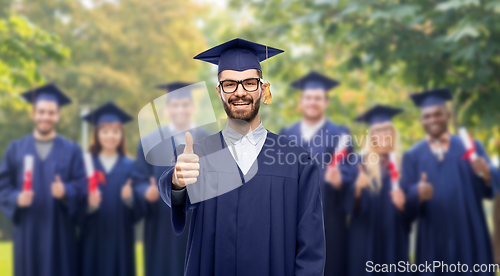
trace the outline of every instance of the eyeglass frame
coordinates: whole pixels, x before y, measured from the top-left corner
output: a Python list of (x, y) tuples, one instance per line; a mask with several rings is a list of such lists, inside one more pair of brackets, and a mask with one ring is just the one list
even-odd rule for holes
[[(238, 89), (239, 85), (241, 84), (243, 88), (246, 92), (254, 92), (258, 90), (261, 84), (265, 83), (264, 82), (262, 78), (246, 78), (248, 79), (240, 80), (232, 80), (228, 79), (228, 80), (219, 81), (219, 86), (224, 93), (229, 94), (235, 93)], [(247, 90), (243, 84), (244, 81), (248, 81), (246, 80), (258, 80), (258, 84), (256, 89), (251, 91)], [(232, 92), (228, 92), (224, 91), (223, 87), (223, 83), (226, 81), (232, 81), (237, 83), (235, 90)]]

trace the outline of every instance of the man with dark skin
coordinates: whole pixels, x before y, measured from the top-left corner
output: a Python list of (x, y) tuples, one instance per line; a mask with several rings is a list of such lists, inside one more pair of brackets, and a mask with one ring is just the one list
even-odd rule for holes
[[(412, 100), (421, 110), (420, 122), (428, 135), (403, 154), (401, 188), (405, 191), (407, 200), (404, 208), (406, 216), (409, 220), (418, 219), (415, 264), (424, 269), (419, 272), (423, 275), (432, 275), (450, 272), (450, 265), (458, 266), (455, 271), (470, 275), (477, 275), (479, 266), (493, 263), (492, 249), (486, 219), (482, 205), (484, 198), (493, 198), (500, 184), (500, 172), (489, 161), (485, 151), (478, 141), (472, 141), (477, 159), (469, 158), (470, 154), (460, 137), (449, 133), (448, 124), (452, 115), (446, 106), (446, 101), (452, 98), (448, 89), (437, 89), (411, 95)], [(436, 265), (428, 269), (427, 264)], [(492, 271), (483, 274), (493, 275)]]

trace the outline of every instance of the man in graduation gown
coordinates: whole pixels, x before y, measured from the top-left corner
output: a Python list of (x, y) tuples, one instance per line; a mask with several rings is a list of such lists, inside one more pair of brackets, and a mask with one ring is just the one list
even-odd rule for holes
[[(427, 134), (427, 138), (420, 141), (404, 154), (401, 185), (406, 192), (407, 198), (405, 212), (418, 220), (416, 259), (417, 264), (440, 262), (444, 264), (436, 269), (435, 275), (444, 272), (453, 272), (453, 268), (444, 266), (462, 264), (467, 266), (468, 270), (462, 274), (477, 275), (475, 264), (486, 265), (493, 263), (491, 243), (482, 203), (484, 198), (493, 198), (500, 183), (500, 173), (490, 162), (483, 147), (478, 141), (474, 140), (475, 150), (478, 158), (470, 162), (464, 145), (459, 137), (449, 133), (448, 124), (451, 116), (444, 102), (451, 99), (451, 95), (448, 89), (438, 89), (430, 91), (411, 95), (414, 103), (421, 108), (421, 115), (420, 120)], [(420, 273), (424, 275), (435, 274), (431, 271), (427, 270)], [(460, 266), (461, 271), (465, 270), (466, 266)], [(494, 272), (484, 273), (493, 276)]]
[(193, 209), (189, 235), (185, 275), (323, 275), (325, 249), (318, 169), (305, 150), (289, 140), (267, 131), (260, 122), (259, 111), (261, 96), (265, 94), (264, 104), (270, 102), (269, 83), (262, 84), (260, 62), (283, 51), (241, 39), (234, 39), (199, 54), (194, 58), (218, 64), (219, 83), (216, 88), (228, 117), (228, 124), (224, 130), (199, 141), (194, 146), (190, 135), (186, 133), (186, 147), (179, 148), (176, 166), (164, 172), (158, 183), (161, 197), (168, 204), (172, 206), (172, 221), (175, 231), (182, 231), (186, 224), (185, 216), (188, 209)]
[[(309, 151), (317, 162), (320, 170), (320, 178), (323, 197), (323, 209), (325, 228), (326, 247), (327, 249), (326, 258), (325, 275), (346, 275), (347, 251), (348, 232), (346, 222), (346, 214), (343, 203), (347, 185), (342, 185), (349, 182), (352, 177), (344, 163), (339, 161), (339, 165), (332, 168), (329, 165), (338, 145), (339, 139), (342, 134), (350, 135), (348, 129), (344, 126), (336, 124), (326, 118), (325, 114), (329, 103), (327, 91), (338, 85), (337, 81), (313, 71), (300, 79), (292, 83), (293, 87), (301, 90), (302, 94), (299, 102), (299, 106), (303, 114), (303, 120), (281, 130), (280, 134), (294, 141)], [(351, 144), (348, 151), (351, 151)]]
[[(78, 206), (86, 196), (87, 181), (83, 163), (81, 151), (78, 145), (56, 134), (56, 125), (60, 117), (59, 108), (64, 105), (69, 104), (70, 100), (54, 84), (49, 84), (27, 92), (22, 95), (25, 99), (33, 104), (32, 115), (35, 126), (34, 132), (28, 136), (12, 142), (8, 147), (0, 165), (0, 207), (13, 223), (14, 247), (14, 274), (26, 276), (33, 275), (41, 276), (76, 275), (76, 232), (74, 221)], [(29, 167), (28, 173), (24, 172)]]
[[(177, 92), (167, 94), (167, 101), (165, 110), (172, 122), (161, 130), (165, 137), (170, 137), (157, 145), (148, 152), (144, 153), (141, 142), (138, 146), (136, 160), (133, 172), (134, 185), (140, 194), (145, 198), (141, 200), (144, 212), (144, 250), (145, 276), (173, 275), (183, 275), (184, 267), (184, 258), (186, 251), (188, 233), (185, 231), (176, 235), (173, 231), (171, 223), (170, 207), (160, 200), (156, 181), (168, 166), (159, 166), (164, 159), (170, 162), (174, 155), (173, 148), (175, 144), (185, 143), (184, 138), (184, 132), (190, 128), (195, 141), (210, 134), (201, 128), (195, 128), (191, 119), (194, 108), (192, 96), (189, 90), (178, 90), (192, 84), (183, 82), (174, 82), (158, 85), (157, 88), (171, 92), (177, 90)], [(187, 216), (187, 224), (190, 220), (190, 212)], [(149, 163), (146, 159), (145, 154), (147, 155)], [(172, 141), (174, 139), (183, 141)]]

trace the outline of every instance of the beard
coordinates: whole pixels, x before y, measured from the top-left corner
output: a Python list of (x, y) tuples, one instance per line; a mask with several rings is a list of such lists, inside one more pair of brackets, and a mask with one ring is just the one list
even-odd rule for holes
[(45, 129), (43, 129), (39, 127), (35, 124), (35, 128), (37, 132), (43, 136), (49, 135), (50, 134), (54, 131), (55, 127), (55, 125), (53, 125), (49, 128)]
[[(249, 122), (253, 120), (257, 115), (259, 111), (260, 107), (260, 101), (261, 97), (259, 95), (259, 98), (254, 102), (252, 97), (248, 96), (240, 98), (232, 97), (231, 97), (230, 101), (226, 102), (227, 101), (223, 101), (224, 110), (229, 118), (235, 120), (239, 120)], [(240, 101), (238, 100), (250, 101), (252, 106), (250, 110), (231, 110), (230, 104), (235, 101)]]

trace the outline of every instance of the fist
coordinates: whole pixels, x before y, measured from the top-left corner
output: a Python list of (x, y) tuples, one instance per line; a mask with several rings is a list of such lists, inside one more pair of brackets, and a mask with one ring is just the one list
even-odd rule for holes
[(178, 156), (174, 174), (172, 180), (173, 185), (173, 189), (179, 190), (183, 188), (187, 185), (195, 183), (199, 174), (199, 167), (200, 169), (199, 161), (199, 157), (194, 153), (193, 148), (193, 139), (190, 133), (186, 132), (185, 136), (186, 140), (186, 145), (182, 154)]
[(131, 179), (128, 179), (125, 185), (122, 187), (121, 192), (121, 196), (123, 200), (129, 200), (132, 196), (132, 183)]
[(403, 191), (399, 188), (392, 190), (390, 193), (392, 201), (396, 208), (400, 211), (404, 211), (405, 197), (405, 195)]
[(145, 198), (148, 202), (152, 203), (156, 202), (159, 198), (159, 191), (158, 191), (156, 179), (154, 177), (150, 177), (150, 184), (145, 193)]
[(337, 166), (333, 167), (328, 166), (325, 175), (325, 181), (328, 183), (332, 184), (335, 189), (340, 189), (342, 184), (342, 177), (340, 171)]
[(98, 189), (94, 192), (90, 192), (88, 196), (88, 203), (91, 208), (92, 206), (92, 209), (97, 209), (99, 206), (102, 200), (100, 191)]
[(64, 185), (59, 176), (60, 175), (56, 175), (55, 180), (56, 181), (52, 183), (51, 189), (53, 197), (57, 199), (62, 199), (65, 195), (65, 189)]
[(367, 173), (365, 171), (362, 165), (360, 164), (358, 164), (358, 168), (359, 172), (355, 183), (355, 191), (356, 197), (359, 197), (361, 195), (361, 191), (368, 186), (371, 180)]
[(426, 173), (422, 173), (420, 181), (418, 185), (418, 190), (419, 200), (421, 203), (430, 200), (433, 196), (433, 188), (431, 184), (427, 182), (427, 177)]
[(474, 173), (486, 181), (488, 181), (489, 183), (490, 177), (490, 169), (488, 164), (484, 158), (482, 157), (478, 157), (471, 163)]
[(18, 195), (17, 202), (18, 207), (25, 208), (25, 207), (29, 207), (32, 203), (34, 195), (33, 191), (31, 190), (29, 191), (23, 191)]

